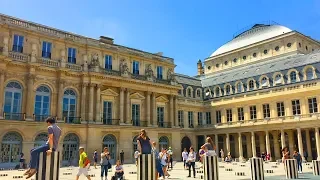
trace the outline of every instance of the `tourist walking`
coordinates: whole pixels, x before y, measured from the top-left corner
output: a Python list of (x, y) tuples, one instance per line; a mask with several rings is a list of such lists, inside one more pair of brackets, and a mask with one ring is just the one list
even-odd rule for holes
[(37, 172), (38, 168), (39, 157), (41, 152), (45, 153), (46, 152), (48, 157), (53, 151), (57, 150), (61, 134), (61, 130), (55, 123), (55, 119), (51, 117), (48, 117), (45, 122), (46, 122), (48, 127), (47, 126), (48, 136), (48, 140), (45, 145), (40, 146), (35, 148), (30, 151), (31, 152), (31, 156), (30, 160), (29, 169), (23, 174), (27, 176), (26, 179), (28, 179), (32, 177)]
[(297, 166), (298, 172), (302, 173), (302, 158), (299, 152), (295, 151), (294, 150), (293, 158), (296, 159), (297, 163), (297, 165), (298, 167)]
[(184, 148), (184, 151), (182, 153), (182, 158), (184, 165), (184, 169), (187, 169), (187, 165), (188, 153), (186, 148)]
[(167, 170), (168, 170), (168, 156), (167, 151), (166, 149), (162, 149), (162, 150), (159, 154), (159, 158), (160, 158), (163, 172), (164, 175), (163, 178), (164, 180), (166, 175), (167, 176), (169, 177), (170, 175)]
[(97, 150), (95, 150), (93, 155), (94, 163), (94, 168), (97, 169), (96, 165), (97, 165), (98, 158), (98, 154)]
[(104, 147), (104, 151), (101, 154), (101, 180), (103, 180), (103, 176), (105, 176), (105, 180), (107, 180), (108, 170), (109, 168), (110, 170), (111, 166), (109, 159), (110, 159), (110, 154), (107, 147)]
[(158, 150), (156, 148), (156, 142), (152, 142), (152, 153), (154, 154), (156, 163), (156, 180), (158, 180), (159, 177), (164, 176), (164, 175), (161, 163), (161, 159), (160, 159)]
[[(173, 152), (170, 146), (168, 150), (169, 158), (169, 165), (171, 165), (171, 171), (173, 168)], [(169, 166), (168, 167), (169, 169)]]
[(220, 151), (220, 156), (222, 160), (223, 163), (224, 160), (224, 152), (222, 148)]
[(122, 166), (124, 162), (124, 151), (122, 150), (120, 154), (120, 158), (121, 164)]
[(138, 158), (140, 154), (141, 153), (137, 150), (136, 152), (135, 150), (134, 156), (136, 165), (137, 167), (138, 162)]
[(196, 175), (195, 166), (196, 156), (196, 152), (194, 152), (194, 148), (192, 147), (190, 147), (190, 152), (189, 152), (187, 161), (189, 168), (189, 176), (186, 177), (191, 177), (191, 166), (193, 170), (193, 175), (195, 179)]
[(91, 180), (90, 175), (89, 177), (87, 165), (91, 163), (89, 161), (87, 155), (85, 152), (83, 147), (80, 147), (79, 150), (79, 168), (78, 172), (76, 176), (76, 180), (79, 180), (80, 175), (82, 174), (86, 176), (88, 180)]
[(22, 153), (20, 153), (20, 161), (19, 159), (20, 165), (20, 169), (25, 169), (24, 164), (25, 163), (24, 154)]

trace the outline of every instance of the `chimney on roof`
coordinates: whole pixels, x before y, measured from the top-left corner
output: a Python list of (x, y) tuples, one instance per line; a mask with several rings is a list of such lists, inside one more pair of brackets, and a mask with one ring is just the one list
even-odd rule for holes
[(200, 75), (204, 74), (204, 69), (201, 61), (199, 58), (197, 65), (198, 73), (196, 74)]
[(163, 56), (163, 52), (159, 52), (155, 53), (155, 54), (159, 56)]
[(109, 44), (113, 44), (114, 43), (114, 39), (112, 38), (107, 37), (103, 36), (100, 36), (100, 40), (99, 41), (103, 43)]

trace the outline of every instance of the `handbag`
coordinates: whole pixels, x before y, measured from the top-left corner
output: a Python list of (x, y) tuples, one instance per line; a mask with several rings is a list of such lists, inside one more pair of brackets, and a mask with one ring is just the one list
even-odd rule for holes
[(112, 168), (112, 166), (110, 162), (108, 160), (107, 168), (110, 169)]

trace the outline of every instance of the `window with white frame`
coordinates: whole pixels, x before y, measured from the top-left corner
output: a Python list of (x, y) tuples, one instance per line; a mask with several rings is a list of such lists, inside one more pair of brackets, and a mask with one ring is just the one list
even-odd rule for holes
[(193, 117), (193, 112), (192, 111), (188, 111), (188, 116), (189, 128), (194, 128), (194, 125), (193, 120), (194, 122)]
[(232, 109), (227, 109), (226, 112), (227, 118), (227, 122), (232, 122)]
[(178, 112), (178, 119), (179, 127), (183, 128), (184, 126), (184, 111), (180, 110)]
[(285, 116), (284, 102), (278, 102), (277, 105), (277, 109), (278, 117), (282, 117)]
[(269, 104), (263, 104), (263, 117), (266, 118), (270, 118), (270, 108)]
[(201, 97), (201, 93), (200, 89), (197, 89), (196, 93), (198, 98)]
[(14, 35), (14, 37), (12, 49), (13, 52), (23, 53), (23, 52), (24, 36), (16, 35)]
[(257, 118), (256, 106), (251, 106), (249, 107), (250, 111), (250, 119), (253, 120)]
[(314, 77), (313, 73), (313, 69), (312, 68), (308, 68), (306, 71), (306, 80), (311, 80), (314, 78), (313, 75)]
[(51, 53), (52, 43), (50, 42), (43, 41), (42, 46), (42, 57), (45, 58), (51, 59)]
[(237, 83), (237, 93), (241, 93), (242, 91), (242, 83), (238, 82), (240, 83)]
[(238, 121), (243, 121), (244, 119), (244, 111), (243, 107), (239, 107), (238, 110)]
[(225, 93), (226, 95), (230, 95), (231, 91), (231, 86), (230, 85), (226, 85)]
[(283, 83), (282, 82), (281, 78), (282, 80), (281, 74), (277, 74), (275, 77), (275, 85)]
[(188, 88), (187, 91), (188, 97), (192, 97), (192, 92), (191, 88)]
[(268, 81), (266, 77), (263, 77), (261, 81), (261, 87), (265, 87), (268, 86)]
[(249, 90), (254, 90), (254, 80), (250, 80), (248, 84), (249, 88)]
[(215, 89), (215, 93), (216, 97), (219, 97), (220, 95), (220, 88), (218, 87)]
[(221, 123), (221, 111), (219, 110), (217, 111), (216, 112), (216, 122), (217, 124)]
[(297, 75), (295, 71), (292, 71), (290, 74), (290, 82), (293, 83), (297, 82)]
[(298, 100), (292, 100), (292, 109), (293, 115), (300, 115), (301, 113), (300, 101)]
[(309, 108), (309, 112), (310, 114), (315, 113), (319, 112), (318, 111), (317, 104), (317, 99), (315, 98), (309, 98), (308, 101)]
[(133, 61), (132, 66), (133, 64), (133, 74), (135, 75), (139, 75), (139, 62), (137, 61)]

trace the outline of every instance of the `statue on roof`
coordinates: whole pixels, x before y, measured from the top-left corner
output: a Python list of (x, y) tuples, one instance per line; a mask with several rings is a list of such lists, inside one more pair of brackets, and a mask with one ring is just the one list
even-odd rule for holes
[(94, 66), (99, 66), (100, 65), (99, 61), (99, 57), (97, 53), (93, 55), (92, 56), (91, 65)]
[(120, 68), (119, 66), (120, 73), (121, 75), (126, 76), (128, 75), (129, 71), (129, 69), (126, 61), (124, 60), (126, 59), (122, 59), (120, 63)]

